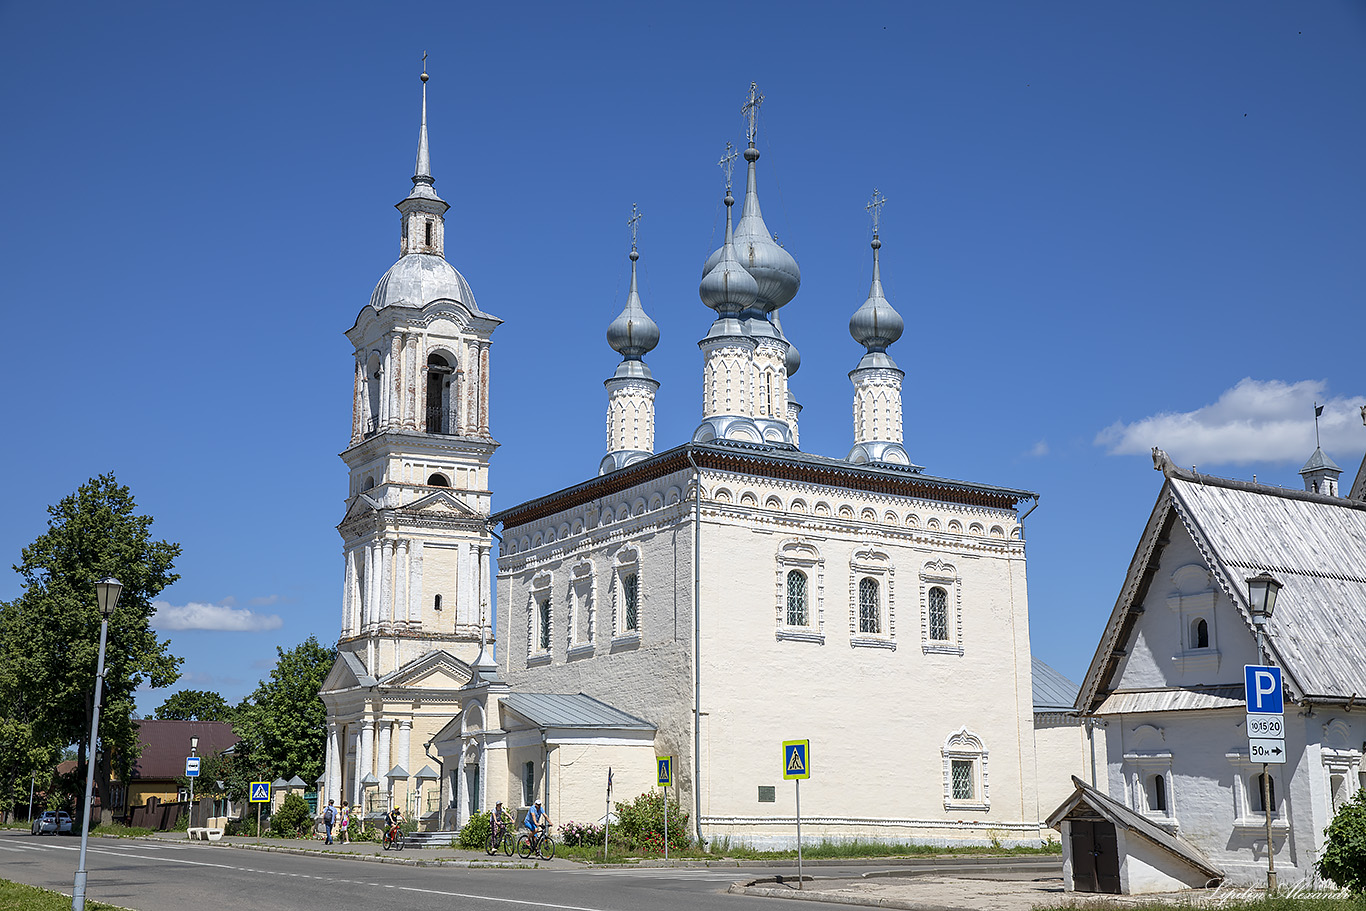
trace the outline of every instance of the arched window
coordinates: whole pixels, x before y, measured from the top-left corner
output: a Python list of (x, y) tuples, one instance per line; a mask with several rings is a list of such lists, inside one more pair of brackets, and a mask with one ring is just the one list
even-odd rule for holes
[(1165, 777), (1161, 774), (1156, 774), (1150, 777), (1151, 791), (1151, 802), (1150, 809), (1156, 812), (1167, 813), (1167, 799)]
[(367, 477), (364, 481), (362, 487), (362, 491), (368, 491), (374, 488), (375, 482), (373, 478)]
[(538, 644), (541, 651), (549, 651), (551, 646), (551, 600), (547, 597), (541, 600), (538, 606), (539, 614)]
[(1195, 649), (1204, 649), (1209, 647), (1209, 631), (1207, 619), (1202, 618), (1198, 618), (1192, 622), (1191, 641), (1191, 647)]
[(949, 641), (947, 595), (944, 589), (936, 586), (931, 588), (928, 593), (928, 617), (929, 639), (933, 641)]
[(434, 596), (434, 600), (433, 609), (436, 611), (440, 611), (442, 608), (442, 597), (439, 593)]
[(863, 578), (859, 584), (859, 632), (864, 633), (877, 634), (881, 633), (879, 588), (877, 580), (870, 578)]
[(787, 575), (787, 626), (808, 626), (807, 578), (805, 574), (799, 570), (791, 570)]
[(425, 425), (427, 433), (450, 433), (454, 432), (448, 417), (449, 388), (450, 382), (449, 378), (454, 372), (449, 362), (440, 354), (432, 354), (427, 358), (426, 389), (426, 416)]
[(433, 473), (427, 480), (428, 486), (443, 487), (451, 487), (450, 483), (446, 476), (440, 473)]

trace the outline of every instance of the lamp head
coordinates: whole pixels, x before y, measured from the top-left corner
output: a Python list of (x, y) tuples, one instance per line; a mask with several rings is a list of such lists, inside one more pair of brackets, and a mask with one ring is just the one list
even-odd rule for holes
[(1266, 623), (1272, 615), (1279, 590), (1283, 585), (1267, 572), (1263, 572), (1246, 580), (1249, 587), (1249, 603), (1254, 622), (1260, 624)]
[(199, 738), (200, 737), (192, 735), (190, 738), (191, 748), (192, 752), (196, 751)]
[(95, 584), (98, 607), (103, 617), (107, 619), (113, 612), (118, 602), (123, 585), (114, 577), (106, 577)]

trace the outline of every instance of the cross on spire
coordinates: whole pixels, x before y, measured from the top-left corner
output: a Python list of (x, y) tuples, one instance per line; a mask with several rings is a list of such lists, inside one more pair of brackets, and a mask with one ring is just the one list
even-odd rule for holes
[(638, 229), (638, 223), (642, 217), (642, 213), (638, 210), (637, 205), (633, 202), (632, 211), (632, 216), (628, 221), (628, 225), (631, 231), (632, 241), (632, 251), (636, 249)]
[(880, 221), (880, 211), (887, 201), (885, 197), (881, 195), (879, 190), (875, 188), (874, 193), (869, 204), (864, 208), (870, 213), (872, 220), (874, 237), (878, 236)]
[(752, 81), (746, 103), (742, 107), (742, 113), (748, 118), (747, 135), (748, 142), (753, 146), (757, 130), (757, 121), (758, 111), (764, 100), (764, 96), (758, 92), (756, 83)]
[(738, 155), (732, 143), (728, 141), (726, 143), (726, 151), (722, 158), (718, 161), (718, 165), (722, 168), (726, 176), (726, 189), (728, 193), (731, 188), (734, 163)]

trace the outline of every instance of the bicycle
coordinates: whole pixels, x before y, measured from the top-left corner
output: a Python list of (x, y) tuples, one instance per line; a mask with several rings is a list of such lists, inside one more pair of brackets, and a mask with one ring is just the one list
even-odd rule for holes
[(534, 853), (544, 860), (552, 860), (555, 850), (555, 843), (553, 837), (547, 832), (532, 832), (522, 834), (517, 841), (518, 853), (521, 858), (527, 859)]
[(404, 846), (404, 837), (400, 834), (398, 825), (393, 825), (386, 828), (382, 837), (382, 846), (385, 851), (390, 850), (391, 846), (395, 850), (403, 850)]
[(494, 819), (491, 823), (490, 835), (486, 848), (487, 855), (496, 855), (500, 848), (506, 856), (512, 856), (514, 849), (514, 841), (511, 831), (510, 821)]

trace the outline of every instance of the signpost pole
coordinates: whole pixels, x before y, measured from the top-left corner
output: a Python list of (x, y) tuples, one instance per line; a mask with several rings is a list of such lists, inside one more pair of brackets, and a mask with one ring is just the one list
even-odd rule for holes
[(664, 817), (663, 821), (664, 827), (664, 860), (668, 860), (669, 841), (668, 822), (667, 810), (669, 790), (667, 784), (663, 789), (663, 813)]
[(1263, 763), (1263, 802), (1266, 819), (1266, 827), (1268, 858), (1268, 892), (1275, 892), (1277, 888), (1277, 880), (1274, 865), (1274, 843), (1272, 839), (1272, 814), (1271, 791), (1271, 780), (1269, 776), (1269, 767), (1268, 763)]
[(798, 882), (798, 888), (800, 891), (803, 887), (802, 856), (801, 822), (800, 805), (800, 778), (794, 780), (795, 788), (796, 816), (797, 840)]

